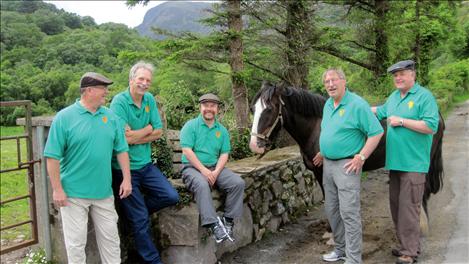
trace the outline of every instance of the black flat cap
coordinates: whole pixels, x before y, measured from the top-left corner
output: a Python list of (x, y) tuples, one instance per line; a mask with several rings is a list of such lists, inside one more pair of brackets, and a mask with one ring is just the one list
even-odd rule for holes
[(107, 86), (112, 84), (114, 82), (102, 75), (94, 72), (87, 72), (81, 77), (80, 84), (80, 88), (84, 88), (92, 86), (104, 85)]
[(199, 99), (199, 103), (210, 102), (212, 102), (220, 104), (221, 102), (219, 98), (215, 95), (211, 93), (210, 93), (202, 95)]
[(405, 61), (400, 61), (395, 64), (391, 66), (387, 69), (387, 72), (392, 74), (398, 71), (405, 70), (414, 70), (415, 68), (415, 62), (412, 60), (403, 60)]

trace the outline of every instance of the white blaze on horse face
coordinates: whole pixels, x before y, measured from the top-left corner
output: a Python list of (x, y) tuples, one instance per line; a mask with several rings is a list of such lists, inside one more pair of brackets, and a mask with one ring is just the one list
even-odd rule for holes
[[(259, 98), (256, 103), (255, 106), (254, 115), (253, 126), (252, 124), (251, 134), (257, 134), (259, 133), (258, 128), (260, 117), (265, 108), (265, 106), (262, 102), (261, 98)], [(257, 137), (255, 136), (251, 136), (250, 143), (249, 145), (252, 152), (254, 152), (260, 154), (264, 153), (265, 149), (266, 148), (259, 148), (257, 144)]]

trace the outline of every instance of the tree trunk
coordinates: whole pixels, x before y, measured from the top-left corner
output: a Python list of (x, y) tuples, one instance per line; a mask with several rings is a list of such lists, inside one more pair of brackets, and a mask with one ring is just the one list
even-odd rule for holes
[(375, 20), (374, 24), (375, 38), (375, 45), (376, 53), (374, 56), (371, 64), (372, 64), (374, 76), (379, 84), (381, 79), (385, 77), (386, 73), (386, 69), (389, 61), (389, 57), (388, 40), (386, 32), (387, 20), (386, 14), (389, 9), (389, 4), (387, 0), (374, 0)]
[(310, 62), (308, 58), (311, 47), (310, 38), (312, 33), (310, 23), (311, 21), (307, 6), (311, 4), (309, 0), (295, 0), (297, 1), (284, 0), (287, 8), (286, 35), (285, 35), (287, 43), (286, 52), (286, 61), (287, 63), (285, 71), (285, 79), (293, 86), (308, 89), (309, 85), (307, 78), (309, 70)]
[(228, 24), (230, 37), (229, 44), (232, 88), (232, 92), (234, 103), (234, 107), (237, 127), (240, 132), (249, 128), (249, 123), (248, 108), (249, 110), (246, 88), (243, 75), (244, 66), (243, 61), (243, 46), (242, 33), (243, 27), (240, 4), (241, 4), (241, 0), (228, 0)]

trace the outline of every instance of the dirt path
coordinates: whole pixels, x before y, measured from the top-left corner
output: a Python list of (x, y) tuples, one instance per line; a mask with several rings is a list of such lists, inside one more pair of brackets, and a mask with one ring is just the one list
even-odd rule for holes
[[(469, 202), (468, 198), (469, 182), (469, 100), (457, 107), (447, 119), (443, 150), (443, 154), (445, 170), (445, 184), (442, 191), (436, 195), (431, 197), (429, 205), (430, 215), (430, 232), (423, 240), (423, 252), (418, 263), (447, 263), (456, 264), (469, 263), (469, 239), (468, 226)], [(326, 263), (321, 260), (321, 255), (333, 249), (333, 247), (325, 245), (326, 240), (321, 237), (325, 230), (326, 222), (322, 206), (318, 206), (296, 222), (284, 227), (280, 232), (267, 235), (263, 240), (229, 254), (220, 259), (220, 263)], [(363, 239), (363, 257), (364, 263), (395, 263), (395, 258), (389, 252), (396, 243), (393, 226), (389, 211), (388, 196), (387, 173), (383, 170), (378, 170), (368, 174), (368, 179), (362, 183), (361, 199), (362, 203)]]

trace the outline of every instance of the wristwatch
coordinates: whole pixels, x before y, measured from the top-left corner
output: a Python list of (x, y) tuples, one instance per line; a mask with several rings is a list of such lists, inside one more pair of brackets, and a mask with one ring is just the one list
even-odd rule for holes
[(363, 154), (359, 153), (358, 155), (359, 155), (361, 161), (365, 161), (366, 159), (366, 158)]
[(401, 128), (404, 124), (404, 123), (403, 119), (400, 119), (399, 121)]

